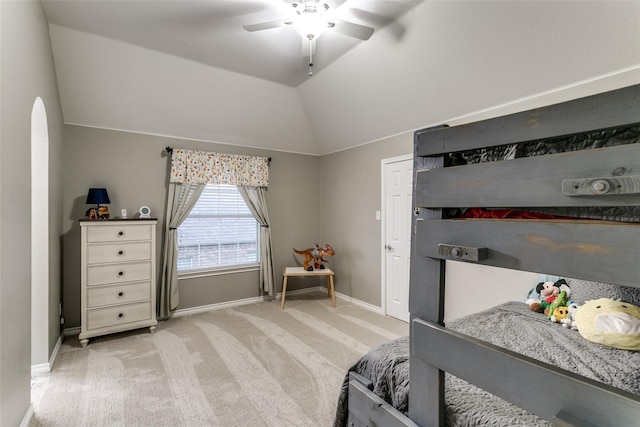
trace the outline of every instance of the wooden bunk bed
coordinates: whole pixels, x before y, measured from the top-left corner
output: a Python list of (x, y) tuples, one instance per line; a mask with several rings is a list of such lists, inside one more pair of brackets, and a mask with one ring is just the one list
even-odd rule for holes
[[(589, 342), (573, 331), (539, 318), (522, 302), (507, 303), (477, 315), (444, 325), (445, 269), (448, 262), (467, 262), (573, 278), (576, 288), (589, 290), (590, 281), (612, 283), (639, 299), (628, 302), (639, 304), (640, 294), (640, 84), (534, 110), (455, 127), (441, 127), (416, 131), (414, 141), (414, 208), (409, 309), (411, 313), (410, 336), (373, 350), (350, 369), (340, 396), (335, 426), (425, 426), (470, 425), (461, 408), (473, 393), (482, 403), (495, 398), (505, 405), (507, 416), (492, 425), (504, 425), (510, 418), (527, 425), (588, 426), (637, 426), (640, 418), (640, 352), (615, 349)], [(576, 346), (564, 351), (568, 359), (537, 360), (537, 353), (517, 337), (494, 339), (493, 325), (505, 335), (511, 330), (502, 323), (531, 325), (531, 333), (539, 337), (552, 336)], [(541, 219), (462, 219), (454, 216), (469, 208), (498, 209), (539, 214)], [(485, 418), (477, 424), (491, 425), (491, 404), (473, 409)], [(612, 361), (600, 376), (598, 366), (587, 368), (594, 358)], [(460, 407), (454, 406), (456, 389), (471, 393), (458, 399)], [(376, 365), (390, 368), (386, 373), (375, 373)], [(400, 396), (395, 386), (409, 396)]]

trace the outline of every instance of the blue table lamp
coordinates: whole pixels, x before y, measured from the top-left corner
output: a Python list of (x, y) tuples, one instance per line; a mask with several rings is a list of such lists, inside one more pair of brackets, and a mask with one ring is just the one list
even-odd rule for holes
[(100, 212), (99, 212), (101, 204), (109, 204), (110, 200), (106, 188), (90, 188), (86, 200), (86, 204), (96, 204), (96, 214), (97, 218), (100, 218)]

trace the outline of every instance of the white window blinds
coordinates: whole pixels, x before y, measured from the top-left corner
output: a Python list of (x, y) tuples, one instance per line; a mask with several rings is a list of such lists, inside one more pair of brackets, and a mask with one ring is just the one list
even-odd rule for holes
[(254, 265), (259, 263), (258, 246), (259, 226), (235, 186), (231, 185), (207, 185), (201, 195), (198, 201), (188, 216), (178, 229), (178, 272), (185, 272), (199, 270), (208, 270), (233, 266)]

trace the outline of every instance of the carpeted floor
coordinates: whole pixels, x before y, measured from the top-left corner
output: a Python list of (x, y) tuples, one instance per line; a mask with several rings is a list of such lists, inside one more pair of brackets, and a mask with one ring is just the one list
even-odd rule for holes
[(340, 386), (347, 369), (357, 358), (375, 345), (408, 333), (408, 324), (339, 300), (334, 310), (324, 292), (288, 296), (285, 311), (279, 309), (279, 300), (257, 303), (171, 319), (160, 323), (154, 335), (146, 329), (92, 339), (87, 348), (81, 349), (76, 336), (64, 340), (52, 372), (35, 378), (32, 387), (33, 417), (29, 427), (48, 426), (270, 426), (275, 427), (330, 426), (333, 418)]

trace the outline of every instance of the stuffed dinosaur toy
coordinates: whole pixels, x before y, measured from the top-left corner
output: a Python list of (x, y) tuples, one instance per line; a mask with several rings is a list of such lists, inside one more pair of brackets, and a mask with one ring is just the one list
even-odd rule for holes
[(592, 342), (620, 349), (640, 351), (640, 307), (618, 300), (607, 298), (588, 301), (576, 310), (576, 323), (579, 333), (586, 339)]
[(304, 257), (303, 266), (304, 270), (308, 271), (312, 271), (325, 268), (324, 263), (329, 263), (322, 257), (327, 256), (332, 256), (336, 254), (332, 247), (328, 244), (321, 246), (316, 243), (313, 248), (309, 248), (304, 250), (298, 250), (293, 248), (294, 252)]

